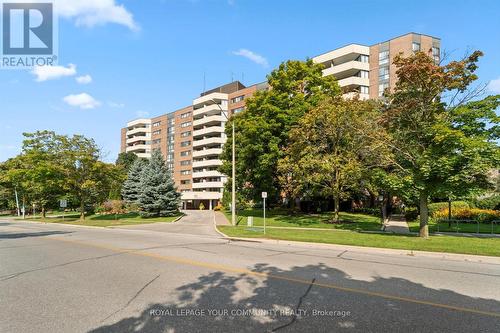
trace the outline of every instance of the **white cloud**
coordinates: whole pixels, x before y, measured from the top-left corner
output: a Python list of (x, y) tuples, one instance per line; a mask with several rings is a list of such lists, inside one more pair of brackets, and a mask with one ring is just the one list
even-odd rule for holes
[(137, 111), (136, 112), (136, 116), (140, 118), (144, 118), (149, 116), (149, 112), (141, 110)]
[(50, 80), (58, 79), (62, 77), (68, 76), (72, 76), (76, 74), (76, 66), (73, 64), (69, 64), (68, 67), (60, 66), (35, 66), (31, 73), (36, 76), (36, 81), (39, 82)]
[(241, 50), (231, 52), (233, 53), (233, 54), (238, 56), (242, 56), (250, 60), (255, 63), (260, 65), (264, 67), (268, 67), (269, 65), (267, 59), (264, 57), (247, 49), (239, 49)]
[(56, 12), (62, 17), (74, 19), (77, 26), (92, 27), (109, 23), (113, 23), (125, 26), (134, 31), (139, 31), (139, 26), (135, 21), (132, 14), (123, 5), (115, 3), (115, 0), (58, 0), (55, 2), (56, 6)]
[(92, 82), (92, 78), (89, 74), (81, 76), (75, 78), (76, 81), (81, 84), (88, 84)]
[(64, 102), (71, 106), (78, 107), (82, 109), (93, 109), (101, 105), (101, 103), (95, 99), (90, 95), (86, 93), (83, 93), (79, 94), (75, 94), (69, 95), (63, 98)]
[(488, 90), (491, 92), (495, 93), (500, 94), (500, 77), (496, 79), (490, 81), (488, 85)]
[(109, 101), (108, 104), (109, 107), (114, 108), (121, 108), (125, 107), (125, 104), (121, 103), (113, 102), (114, 101)]

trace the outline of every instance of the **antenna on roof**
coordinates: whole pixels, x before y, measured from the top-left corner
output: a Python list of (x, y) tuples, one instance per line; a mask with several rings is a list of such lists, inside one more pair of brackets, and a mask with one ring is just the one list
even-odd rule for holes
[(234, 82), (234, 75), (232, 74), (234, 74), (232, 70), (231, 73), (231, 82)]

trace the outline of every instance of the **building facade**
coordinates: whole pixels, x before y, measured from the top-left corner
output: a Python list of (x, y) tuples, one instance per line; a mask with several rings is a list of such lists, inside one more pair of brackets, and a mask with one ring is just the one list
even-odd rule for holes
[[(199, 209), (202, 203), (206, 210), (215, 207), (222, 198), (224, 185), (227, 181), (227, 176), (220, 173), (217, 168), (223, 163), (220, 159), (223, 146), (226, 142), (225, 125), (231, 115), (244, 110), (247, 99), (257, 91), (269, 89), (268, 83), (264, 82), (247, 87), (236, 81), (199, 94), (190, 105), (176, 111), (153, 118), (137, 119), (129, 122), (121, 131), (121, 151), (134, 153), (143, 158), (150, 158), (152, 150), (160, 149), (173, 176), (176, 185), (182, 196), (183, 209)], [(413, 33), (409, 33), (371, 46), (352, 44), (330, 51), (312, 58), (315, 63), (324, 64), (323, 76), (334, 75), (343, 90), (345, 99), (357, 96), (362, 99), (376, 99), (381, 97), (386, 89), (393, 89), (396, 81), (396, 69), (393, 63), (394, 57), (400, 53), (407, 55), (417, 51), (423, 51), (433, 56), (436, 62), (440, 61), (440, 40), (435, 37)]]

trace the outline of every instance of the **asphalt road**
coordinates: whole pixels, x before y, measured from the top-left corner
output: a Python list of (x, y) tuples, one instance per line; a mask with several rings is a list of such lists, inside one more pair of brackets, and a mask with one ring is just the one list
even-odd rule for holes
[(335, 247), (229, 241), (219, 236), (212, 228), (213, 217), (211, 212), (194, 212), (176, 224), (156, 224), (118, 228), (97, 228), (5, 221), (0, 221), (0, 332), (305, 332), (498, 332), (500, 327), (500, 261), (480, 262), (407, 255), (396, 252)]

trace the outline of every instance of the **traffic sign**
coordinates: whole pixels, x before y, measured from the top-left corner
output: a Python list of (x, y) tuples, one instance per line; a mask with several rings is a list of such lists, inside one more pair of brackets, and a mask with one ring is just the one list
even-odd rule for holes
[(262, 198), (265, 198), (263, 199), (267, 198), (267, 192), (262, 192)]
[(67, 206), (67, 200), (65, 199), (61, 199), (60, 202), (60, 208), (66, 208)]

